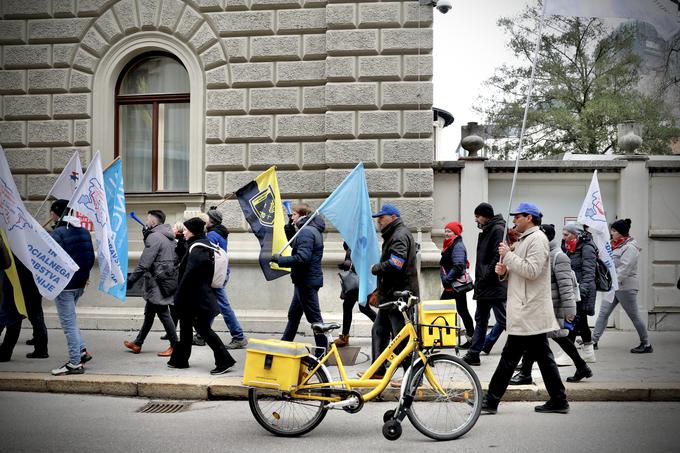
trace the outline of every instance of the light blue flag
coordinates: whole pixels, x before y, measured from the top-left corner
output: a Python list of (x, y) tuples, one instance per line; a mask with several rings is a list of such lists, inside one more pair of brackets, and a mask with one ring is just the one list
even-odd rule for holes
[(359, 278), (359, 302), (362, 306), (366, 304), (368, 294), (374, 291), (377, 285), (377, 279), (370, 271), (372, 266), (380, 261), (380, 249), (372, 215), (363, 163), (361, 161), (355, 168), (342, 182), (321, 205), (318, 209), (337, 229), (351, 250), (351, 260)]
[[(108, 168), (103, 173), (104, 182), (109, 214), (114, 241), (114, 245), (120, 261), (120, 266), (123, 276), (127, 276), (128, 268), (128, 236), (126, 218), (126, 212), (125, 195), (123, 181), (122, 163), (119, 158)], [(127, 281), (125, 279), (122, 283), (112, 287), (108, 291), (109, 294), (125, 302)], [(99, 291), (103, 291), (103, 285), (100, 283)]]

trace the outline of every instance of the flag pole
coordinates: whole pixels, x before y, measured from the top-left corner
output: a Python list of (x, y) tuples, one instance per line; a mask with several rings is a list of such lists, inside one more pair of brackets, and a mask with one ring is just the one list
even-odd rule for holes
[(105, 172), (107, 170), (118, 161), (122, 159), (120, 158), (122, 157), (118, 156), (104, 168), (103, 168), (102, 172)]
[(283, 253), (283, 252), (292, 242), (297, 236), (302, 229), (309, 224), (314, 217), (319, 214), (319, 213), (318, 209), (310, 215), (308, 219), (298, 230), (293, 236), (281, 249), (278, 253), (279, 255)]
[[(51, 189), (50, 191), (45, 198), (38, 209), (38, 210), (35, 211), (34, 217), (37, 217), (39, 213), (44, 206), (47, 201), (51, 195)], [(49, 224), (49, 221), (48, 222)]]
[[(516, 185), (518, 170), (522, 149), (531, 97), (534, 85), (536, 68), (539, 57), (543, 26), (544, 26), (545, 13), (547, 1), (543, 0), (543, 4), (538, 26), (538, 32), (535, 45), (534, 56), (526, 101), (519, 139), (513, 176), (506, 218), (509, 224), (510, 218), (510, 214), (512, 207), (512, 202)], [(507, 242), (507, 233), (508, 229), (506, 224), (504, 231), (503, 242)]]

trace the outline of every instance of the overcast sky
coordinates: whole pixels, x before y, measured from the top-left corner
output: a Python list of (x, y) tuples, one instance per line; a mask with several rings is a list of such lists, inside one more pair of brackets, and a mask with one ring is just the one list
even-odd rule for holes
[(495, 24), (500, 17), (517, 15), (530, 0), (453, 0), (453, 8), (446, 15), (434, 10), (434, 106), (449, 111), (455, 118), (454, 124), (444, 129), (442, 138), (444, 142), (439, 159), (453, 159), (455, 150), (460, 140), (460, 127), (470, 121), (482, 122), (482, 118), (473, 109), (475, 103), (482, 92), (483, 82), (492, 76), (495, 68), (512, 59), (513, 55), (506, 47), (507, 35)]

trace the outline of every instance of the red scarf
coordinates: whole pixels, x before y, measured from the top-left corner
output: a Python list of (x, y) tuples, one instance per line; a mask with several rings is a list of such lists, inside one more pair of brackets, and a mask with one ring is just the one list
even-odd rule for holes
[(454, 235), (453, 237), (449, 238), (445, 238), (443, 242), (443, 248), (442, 252), (446, 251), (453, 243), (455, 240), (457, 236)]
[(571, 240), (565, 241), (565, 247), (566, 251), (572, 253), (576, 251), (576, 248), (578, 243), (578, 239), (573, 239)]
[(612, 240), (611, 243), (612, 249), (616, 249), (618, 248), (630, 238), (630, 236), (624, 236), (617, 240)]

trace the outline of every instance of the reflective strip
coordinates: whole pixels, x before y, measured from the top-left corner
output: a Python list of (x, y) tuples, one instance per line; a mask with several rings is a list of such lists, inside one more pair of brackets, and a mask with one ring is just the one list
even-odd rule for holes
[(256, 340), (250, 340), (246, 351), (270, 353), (271, 354), (277, 354), (294, 357), (298, 357), (305, 356), (309, 354), (307, 347), (303, 344), (299, 343), (279, 341), (275, 342), (271, 341), (265, 341), (259, 342)]
[(423, 302), (421, 305), (423, 311), (456, 311), (456, 303), (432, 302)]

